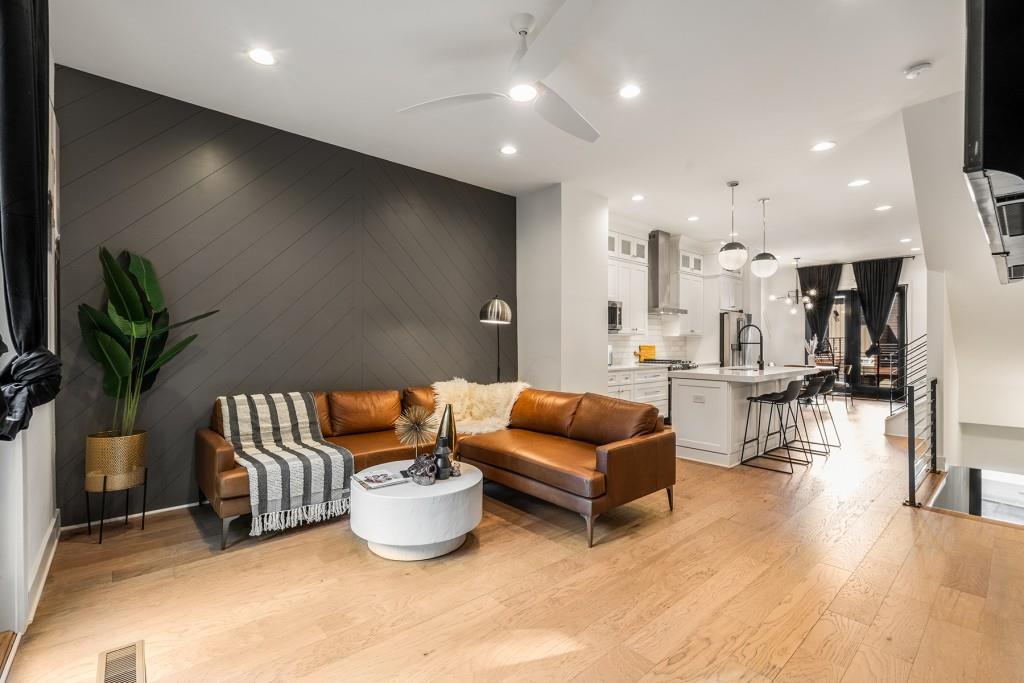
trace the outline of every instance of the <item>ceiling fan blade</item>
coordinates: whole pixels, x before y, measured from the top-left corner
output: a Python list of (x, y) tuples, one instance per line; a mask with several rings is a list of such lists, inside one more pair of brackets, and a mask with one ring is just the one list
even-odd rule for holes
[(460, 94), (429, 100), (398, 110), (398, 113), (404, 113), (421, 110), (442, 108), (448, 106), (467, 104), (495, 99), (508, 99), (507, 94), (496, 92), (484, 92), (482, 93), (470, 93)]
[(531, 83), (544, 79), (559, 65), (582, 36), (586, 20), (591, 12), (592, 0), (565, 0), (543, 29), (531, 42), (525, 54), (514, 66), (512, 77), (512, 84)]
[(555, 92), (543, 84), (538, 83), (540, 92), (534, 103), (534, 109), (540, 116), (553, 125), (574, 136), (591, 143), (596, 141), (601, 134), (573, 107)]

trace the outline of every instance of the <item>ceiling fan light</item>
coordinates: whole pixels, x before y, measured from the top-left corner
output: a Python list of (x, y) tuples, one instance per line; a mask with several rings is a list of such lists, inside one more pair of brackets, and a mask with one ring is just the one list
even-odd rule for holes
[(773, 254), (766, 252), (762, 252), (753, 257), (750, 267), (752, 272), (756, 277), (763, 278), (768, 278), (772, 276), (777, 272), (779, 264), (777, 259)]
[(536, 98), (538, 93), (536, 88), (533, 84), (523, 83), (512, 86), (509, 91), (509, 95), (514, 101), (521, 102), (529, 102)]
[(720, 265), (725, 269), (735, 271), (740, 269), (746, 263), (748, 255), (748, 251), (742, 243), (731, 241), (720, 249), (718, 257)]

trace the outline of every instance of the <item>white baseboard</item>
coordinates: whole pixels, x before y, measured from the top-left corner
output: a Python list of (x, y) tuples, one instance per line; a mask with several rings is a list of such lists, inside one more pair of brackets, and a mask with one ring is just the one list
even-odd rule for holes
[(35, 564), (35, 571), (29, 592), (26, 625), (31, 623), (40, 600), (48, 573), (58, 544), (61, 527), (60, 523), (61, 511), (57, 509), (48, 529), (46, 541), (41, 548)]
[[(199, 506), (200, 502), (191, 503), (146, 511), (146, 515), (150, 516), (172, 511)], [(79, 529), (88, 527), (88, 523), (80, 523), (59, 528), (61, 532)], [(124, 515), (119, 515), (115, 517), (108, 517), (103, 520), (104, 524), (125, 520)], [(140, 518), (142, 513), (141, 512), (128, 515), (128, 519)], [(98, 525), (101, 520), (93, 520), (92, 525)]]

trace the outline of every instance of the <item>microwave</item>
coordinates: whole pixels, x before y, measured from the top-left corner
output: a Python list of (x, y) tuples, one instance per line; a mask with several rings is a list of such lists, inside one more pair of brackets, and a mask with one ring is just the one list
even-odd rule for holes
[(618, 332), (622, 331), (623, 322), (622, 319), (622, 301), (608, 301), (608, 332)]

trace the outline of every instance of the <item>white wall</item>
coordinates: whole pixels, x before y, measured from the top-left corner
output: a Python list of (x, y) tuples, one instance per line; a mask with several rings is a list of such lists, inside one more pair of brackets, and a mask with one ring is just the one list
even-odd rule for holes
[(780, 301), (770, 301), (768, 297), (772, 295), (781, 296), (795, 287), (796, 275), (794, 266), (781, 265), (772, 278), (763, 279), (750, 275), (748, 266), (747, 279), (748, 307), (755, 323), (761, 327), (765, 338), (764, 359), (767, 364), (773, 362), (777, 365), (804, 364), (804, 345), (805, 317), (801, 308), (795, 315), (789, 312), (791, 307)]
[(558, 184), (517, 197), (517, 282), (519, 378), (539, 388), (580, 392), (601, 392), (606, 389), (607, 339), (607, 252), (608, 212), (606, 199), (571, 185)]
[[(42, 587), (59, 530), (59, 518), (55, 503), (55, 472), (54, 468), (55, 436), (54, 406), (53, 402), (35, 409), (29, 428), (21, 433), (11, 442), (0, 442), (0, 630), (25, 631)], [(49, 327), (48, 348), (55, 350), (56, 326), (54, 261), (53, 254), (48, 253)], [(0, 297), (0, 328), (8, 348), (12, 347), (3, 297)], [(8, 363), (14, 353), (6, 353), (0, 360), (0, 367)], [(50, 98), (52, 103), (53, 62), (51, 56)]]
[[(1019, 390), (1024, 377), (1024, 354), (1019, 353), (1024, 332), (1024, 284), (1000, 285), (975, 208), (962, 173), (964, 93), (959, 92), (906, 109), (903, 113), (923, 246), (929, 262), (929, 329), (936, 330), (943, 324), (942, 344), (932, 347), (937, 335), (929, 335), (929, 370), (944, 373), (940, 380), (944, 431), (939, 440), (940, 451), (965, 464), (982, 463), (995, 452), (1016, 455), (1003, 461), (1002, 469), (1024, 473), (1024, 410), (1020, 410)], [(948, 427), (959, 423), (959, 454), (956, 433)], [(944, 283), (945, 307), (938, 288), (940, 281)]]

